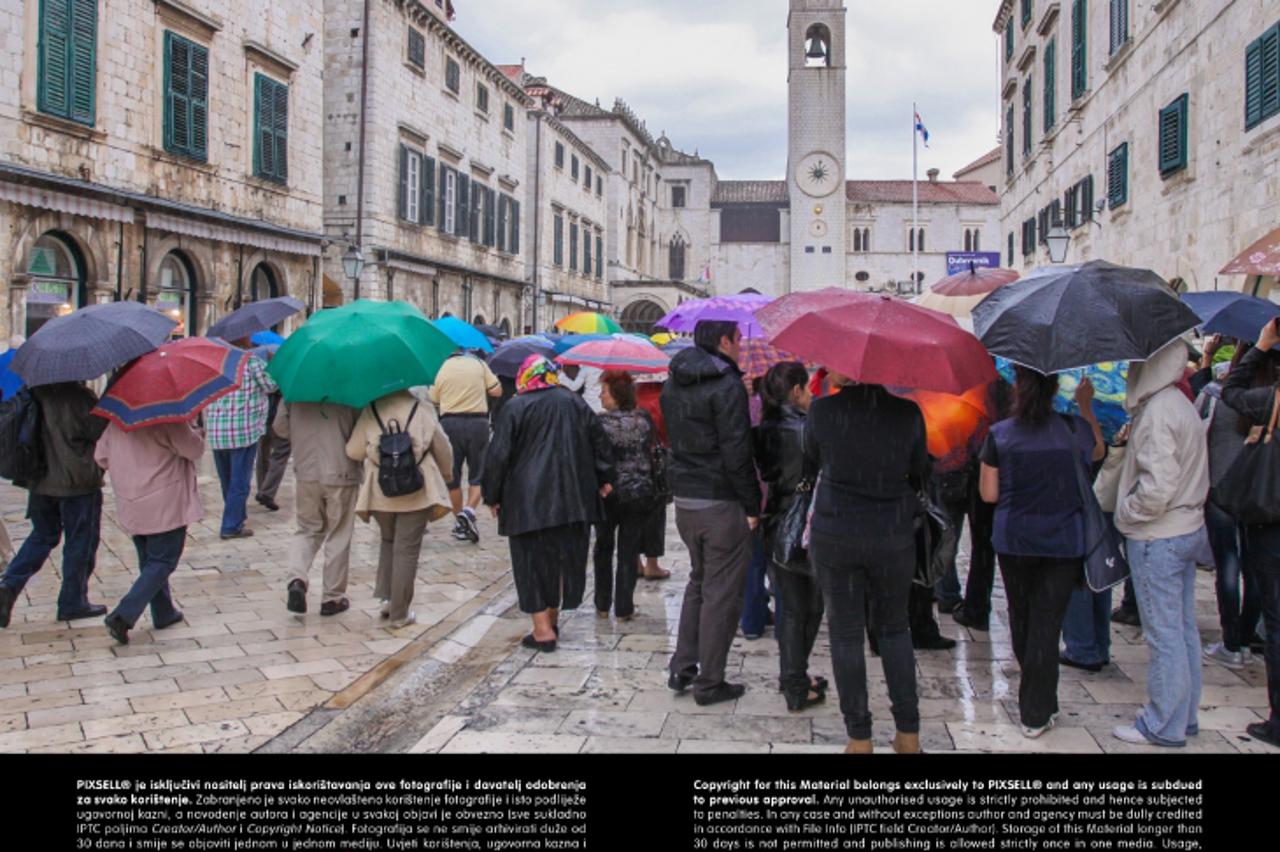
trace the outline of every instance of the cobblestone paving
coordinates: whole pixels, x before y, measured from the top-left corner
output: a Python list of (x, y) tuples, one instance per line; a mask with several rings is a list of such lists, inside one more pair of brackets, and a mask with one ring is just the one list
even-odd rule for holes
[[(314, 585), (305, 617), (284, 610), (284, 592), (292, 527), (292, 485), (285, 484), (279, 513), (267, 513), (251, 501), (252, 539), (221, 543), (216, 533), (220, 507), (216, 480), (203, 480), (207, 519), (191, 529), (184, 560), (172, 583), (188, 623), (155, 633), (144, 615), (126, 648), (114, 644), (99, 621), (53, 623), (60, 551), (26, 589), (8, 630), (0, 632), (0, 751), (143, 751), (642, 752), (835, 753), (846, 739), (834, 688), (827, 703), (793, 715), (776, 689), (777, 655), (773, 637), (734, 641), (728, 677), (749, 687), (739, 701), (700, 709), (690, 695), (676, 696), (664, 685), (689, 563), (672, 525), (668, 532), (669, 582), (640, 582), (637, 619), (626, 623), (596, 618), (589, 593), (583, 609), (563, 615), (560, 649), (549, 655), (517, 646), (529, 623), (515, 608), (505, 544), (486, 515), (479, 547), (452, 541), (447, 520), (429, 528), (415, 595), (418, 624), (393, 632), (384, 629), (372, 591), (377, 542), (373, 528), (358, 523), (347, 614), (322, 619)], [(990, 634), (967, 630), (940, 615), (943, 632), (961, 641), (954, 651), (917, 652), (923, 747), (928, 751), (1152, 752), (1111, 738), (1111, 726), (1128, 721), (1145, 698), (1146, 648), (1136, 628), (1113, 626), (1113, 664), (1097, 674), (1061, 669), (1059, 726), (1035, 742), (1022, 738), (1017, 723), (1018, 668), (1009, 644), (1002, 590), (998, 584)], [(1239, 673), (1206, 663), (1199, 734), (1184, 751), (1271, 752), (1244, 735), (1245, 724), (1264, 718), (1268, 702), (1260, 659)], [(98, 568), (90, 589), (92, 600), (114, 605), (137, 571), (130, 540), (114, 525), (109, 495)], [(872, 659), (869, 680), (876, 749), (886, 749), (894, 734), (882, 672)], [(0, 485), (0, 509), (17, 545), (26, 535), (25, 492)], [(1205, 642), (1219, 637), (1211, 575), (1202, 571), (1198, 584), (1200, 623)], [(812, 673), (832, 676), (825, 630), (814, 652)]]

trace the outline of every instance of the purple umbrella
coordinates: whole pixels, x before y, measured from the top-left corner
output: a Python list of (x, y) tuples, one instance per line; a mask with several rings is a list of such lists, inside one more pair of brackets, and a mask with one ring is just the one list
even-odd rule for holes
[(743, 337), (751, 339), (767, 337), (755, 318), (754, 312), (769, 304), (774, 299), (758, 294), (738, 294), (697, 300), (688, 300), (656, 322), (656, 326), (675, 332), (692, 333), (699, 321), (709, 320), (738, 322)]

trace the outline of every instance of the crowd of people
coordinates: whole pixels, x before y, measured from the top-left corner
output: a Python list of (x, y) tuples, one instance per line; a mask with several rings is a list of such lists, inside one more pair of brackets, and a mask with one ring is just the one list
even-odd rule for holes
[[(777, 363), (751, 387), (739, 368), (740, 331), (736, 322), (701, 321), (689, 346), (672, 357), (666, 382), (638, 382), (626, 372), (585, 373), (533, 354), (512, 382), (501, 381), (478, 356), (460, 351), (446, 361), (431, 388), (394, 391), (360, 410), (333, 404), (283, 402), (262, 358), (252, 357), (240, 386), (205, 409), (202, 421), (126, 431), (90, 413), (97, 397), (80, 382), (36, 387), (49, 469), (40, 481), (26, 483), (32, 530), (0, 577), (0, 627), (7, 627), (22, 588), (65, 538), (58, 620), (103, 616), (109, 633), (122, 644), (148, 607), (155, 630), (184, 620), (168, 587), (192, 525), (203, 517), (196, 465), (210, 449), (223, 493), (222, 539), (251, 537), (246, 509), (257, 459), (257, 501), (271, 511), (290, 456), (293, 461), (297, 531), (284, 604), (291, 613), (307, 612), (311, 564), (323, 553), (321, 616), (345, 612), (354, 520), (376, 523), (381, 541), (374, 592), (390, 630), (414, 623), (414, 585), (428, 523), (452, 516), (458, 541), (480, 541), (476, 512), (483, 501), (507, 539), (519, 608), (532, 622), (523, 646), (552, 654), (560, 637), (560, 612), (581, 606), (591, 563), (598, 618), (635, 619), (637, 581), (669, 577), (659, 565), (670, 506), (691, 563), (667, 685), (702, 706), (738, 699), (746, 690), (727, 676), (727, 657), (737, 634), (758, 638), (771, 620), (778, 647), (778, 688), (788, 710), (799, 713), (825, 700), (831, 684), (811, 671), (811, 655), (824, 617), (829, 631), (832, 674), (852, 754), (873, 751), (866, 646), (881, 659), (900, 754), (921, 751), (916, 654), (955, 646), (938, 628), (937, 612), (974, 631), (989, 631), (997, 563), (1003, 580), (1013, 650), (1021, 672), (1018, 700), (1022, 734), (1037, 739), (1056, 724), (1060, 665), (1098, 672), (1110, 662), (1110, 624), (1137, 619), (1150, 650), (1146, 704), (1113, 736), (1136, 745), (1181, 746), (1197, 734), (1202, 664), (1244, 669), (1264, 649), (1271, 718), (1248, 727), (1251, 737), (1280, 747), (1280, 524), (1242, 524), (1213, 499), (1219, 475), (1275, 416), (1279, 331), (1269, 322), (1255, 344), (1209, 339), (1197, 370), (1180, 340), (1130, 368), (1125, 404), (1130, 424), (1108, 444), (1093, 410), (1093, 387), (1085, 380), (1075, 393), (1080, 416), (1058, 414), (1059, 380), (1024, 367), (989, 388), (988, 409), (996, 415), (960, 462), (930, 458), (925, 420), (917, 404), (882, 387), (795, 362)], [(1111, 612), (1111, 594), (1085, 585), (1085, 511), (1089, 486), (1126, 545), (1136, 617)], [(114, 492), (117, 524), (134, 538), (139, 560), (138, 580), (112, 611), (88, 598), (101, 523), (105, 473)], [(922, 582), (921, 520), (932, 503), (956, 532), (967, 522), (971, 558), (963, 585), (952, 548), (936, 586)], [(1196, 570), (1215, 565), (1222, 639), (1202, 646), (1195, 610)]]

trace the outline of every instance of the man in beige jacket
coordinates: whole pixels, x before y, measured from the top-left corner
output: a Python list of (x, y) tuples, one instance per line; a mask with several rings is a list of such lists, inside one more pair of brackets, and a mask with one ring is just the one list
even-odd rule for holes
[(292, 446), (296, 481), (296, 504), (297, 526), (291, 579), (288, 584), (287, 609), (292, 612), (305, 614), (309, 570), (318, 552), (324, 550), (322, 616), (335, 615), (350, 608), (346, 593), (355, 506), (361, 479), (361, 466), (347, 457), (346, 448), (359, 413), (355, 408), (332, 404), (281, 402), (273, 426), (276, 434)]

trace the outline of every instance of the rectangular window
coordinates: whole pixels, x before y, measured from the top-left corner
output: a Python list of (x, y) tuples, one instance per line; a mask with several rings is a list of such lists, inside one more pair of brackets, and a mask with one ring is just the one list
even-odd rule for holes
[(590, 192), (594, 184), (592, 167), (588, 165), (584, 165), (584, 173), (583, 186), (586, 191)]
[(1247, 46), (1245, 76), (1245, 126), (1247, 131), (1280, 112), (1280, 23), (1278, 23), (1259, 38)]
[(1024, 80), (1023, 91), (1023, 103), (1022, 132), (1023, 136), (1022, 151), (1025, 157), (1030, 157), (1032, 150), (1032, 110), (1033, 96), (1032, 79), (1030, 75)]
[(1012, 61), (1015, 47), (1014, 36), (1014, 24), (1012, 15), (1010, 15), (1006, 25), (1004, 38), (1005, 56), (1006, 63)]
[(1043, 95), (1044, 107), (1043, 129), (1046, 134), (1051, 131), (1056, 121), (1056, 39), (1052, 39), (1045, 45), (1044, 62), (1044, 91)]
[(1110, 0), (1110, 25), (1109, 32), (1110, 54), (1115, 54), (1129, 39), (1128, 27), (1129, 23), (1129, 0)]
[(1083, 225), (1093, 220), (1094, 212), (1094, 180), (1092, 175), (1088, 175), (1077, 184), (1079, 205), (1078, 224)]
[(686, 188), (682, 186), (672, 186), (672, 198), (671, 203), (673, 208), (684, 208), (686, 205)]
[(456, 230), (452, 233), (461, 238), (467, 238), (470, 234), (470, 181), (467, 176), (460, 173), (456, 175), (457, 191), (455, 220)]
[(505, 130), (514, 132), (515, 128), (515, 114), (514, 107), (510, 104), (504, 104), (503, 119), (503, 125)]
[(564, 262), (563, 256), (564, 230), (563, 215), (555, 213), (553, 223), (553, 261), (555, 266), (563, 266)]
[(484, 206), (484, 224), (483, 245), (493, 248), (496, 244), (496, 213), (498, 194), (495, 190), (486, 188)]
[(597, 280), (601, 280), (603, 276), (603, 262), (602, 235), (598, 232), (595, 237), (595, 276)]
[(407, 59), (410, 64), (420, 70), (425, 70), (425, 40), (421, 32), (411, 27), (408, 29), (407, 42)]
[(1014, 235), (1012, 232), (1008, 234), (1007, 243), (1007, 264), (1010, 268), (1015, 264), (1015, 240)]
[(575, 272), (578, 268), (578, 241), (579, 227), (577, 222), (571, 222), (569, 228), (569, 269)]
[(1188, 161), (1188, 113), (1189, 99), (1188, 94), (1183, 94), (1159, 112), (1158, 136), (1159, 154), (1159, 168), (1162, 179), (1186, 168)]
[(1034, 254), (1036, 249), (1036, 219), (1033, 217), (1024, 221), (1022, 225), (1022, 253), (1024, 257), (1029, 256)]
[(477, 83), (476, 100), (476, 108), (483, 113), (488, 114), (489, 110), (489, 91), (487, 87), (482, 84)]
[(1107, 181), (1107, 195), (1110, 208), (1114, 209), (1126, 203), (1127, 199), (1128, 143), (1126, 142), (1113, 149), (1108, 156)]
[(624, 147), (621, 154), (621, 172), (624, 177), (626, 176), (628, 167), (628, 150)]
[(447, 89), (455, 94), (460, 94), (460, 67), (457, 61), (450, 57), (446, 57), (445, 84)]
[(1071, 65), (1072, 95), (1073, 100), (1080, 98), (1087, 91), (1087, 0), (1072, 0), (1072, 18), (1071, 23), (1072, 45)]
[(95, 122), (97, 0), (41, 0), (39, 12), (37, 87), (37, 108), (42, 112), (92, 126)]
[(592, 270), (592, 253), (591, 255), (592, 246), (591, 235), (588, 229), (584, 227), (583, 232), (583, 274), (590, 277)]
[(596, 195), (599, 197), (603, 195), (603, 180), (601, 176), (597, 176), (596, 181)]
[(556, 141), (554, 149), (554, 163), (556, 168), (563, 169), (565, 158), (565, 149), (563, 144)]
[(420, 154), (401, 144), (400, 149), (400, 161), (398, 193), (398, 215), (400, 219), (413, 223), (419, 223), (421, 216), (422, 184), (421, 173), (422, 158)]
[(469, 233), (472, 243), (483, 243), (483, 227), (485, 215), (485, 206), (488, 188), (477, 183), (473, 180), (471, 184), (471, 194)]
[(442, 192), (440, 196), (440, 213), (439, 220), (442, 232), (450, 234), (455, 233), (456, 223), (455, 219), (457, 204), (457, 183), (458, 175), (454, 170), (442, 164), (441, 168), (441, 182)]
[(419, 223), (425, 225), (435, 225), (436, 197), (436, 160), (425, 155), (422, 159), (420, 191), (421, 203), (420, 207), (421, 213)]
[(510, 218), (511, 218), (510, 253), (518, 255), (520, 251), (521, 223), (520, 202), (510, 198), (509, 205), (511, 211)]
[(1073, 229), (1077, 226), (1079, 215), (1079, 203), (1078, 199), (1079, 187), (1077, 184), (1067, 188), (1064, 194), (1063, 201), (1063, 206), (1065, 213), (1065, 219), (1064, 224), (1067, 229)]
[(1021, 24), (1024, 29), (1030, 24), (1032, 17), (1032, 11), (1033, 5), (1032, 0), (1021, 0)]
[(165, 59), (164, 146), (167, 151), (201, 161), (207, 160), (208, 78), (208, 49), (167, 30), (164, 43)]
[(1007, 174), (1010, 178), (1013, 176), (1015, 167), (1015, 144), (1014, 121), (1014, 108), (1011, 102), (1007, 110), (1004, 130), (1005, 134), (1006, 156), (1006, 168)]
[(574, 182), (577, 182), (579, 178), (579, 158), (575, 155), (571, 155), (570, 162), (571, 165), (570, 170), (571, 177)]
[(254, 176), (281, 183), (287, 182), (288, 93), (289, 87), (258, 72), (255, 76)]

